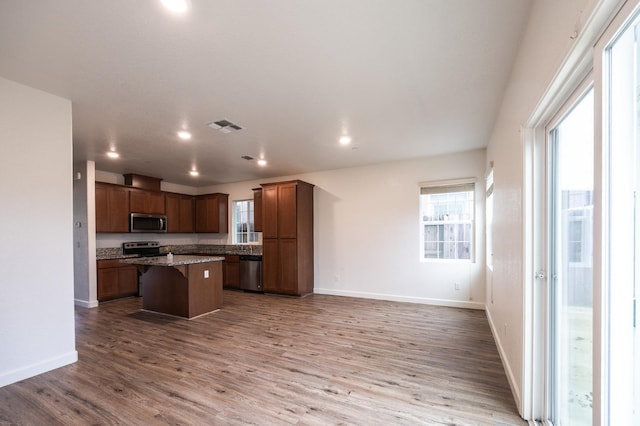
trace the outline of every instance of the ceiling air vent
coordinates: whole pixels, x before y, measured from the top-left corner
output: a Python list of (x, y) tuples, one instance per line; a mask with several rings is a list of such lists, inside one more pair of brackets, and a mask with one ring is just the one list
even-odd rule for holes
[(235, 131), (242, 130), (242, 127), (229, 121), (225, 119), (223, 120), (215, 121), (207, 124), (211, 129), (218, 130), (223, 133), (230, 133)]

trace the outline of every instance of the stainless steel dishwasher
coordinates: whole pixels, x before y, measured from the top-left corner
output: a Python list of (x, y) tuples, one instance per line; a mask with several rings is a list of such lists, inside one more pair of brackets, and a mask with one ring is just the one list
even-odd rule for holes
[(262, 255), (239, 255), (239, 274), (240, 288), (244, 290), (263, 292), (262, 279)]

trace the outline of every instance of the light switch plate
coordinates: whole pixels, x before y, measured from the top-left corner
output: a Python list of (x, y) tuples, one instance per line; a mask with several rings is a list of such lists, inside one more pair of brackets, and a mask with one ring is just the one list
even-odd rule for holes
[(204, 273), (204, 278), (209, 278), (209, 270), (205, 270)]

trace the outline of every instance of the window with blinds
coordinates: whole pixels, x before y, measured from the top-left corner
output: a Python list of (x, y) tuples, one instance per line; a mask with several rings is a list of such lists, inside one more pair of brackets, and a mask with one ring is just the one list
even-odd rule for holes
[(474, 254), (474, 230), (475, 208), (474, 198), (475, 188), (475, 180), (466, 180), (425, 183), (420, 184), (421, 241), (421, 259), (450, 260), (463, 260), (472, 261)]

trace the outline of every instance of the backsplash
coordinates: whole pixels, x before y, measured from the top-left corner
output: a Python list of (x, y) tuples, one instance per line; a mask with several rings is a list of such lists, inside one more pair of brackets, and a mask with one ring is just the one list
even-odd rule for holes
[(121, 247), (122, 243), (140, 241), (158, 241), (163, 245), (170, 245), (174, 246), (183, 245), (190, 245), (197, 244), (199, 241), (192, 234), (167, 234), (113, 233), (96, 233), (96, 248), (106, 248)]

